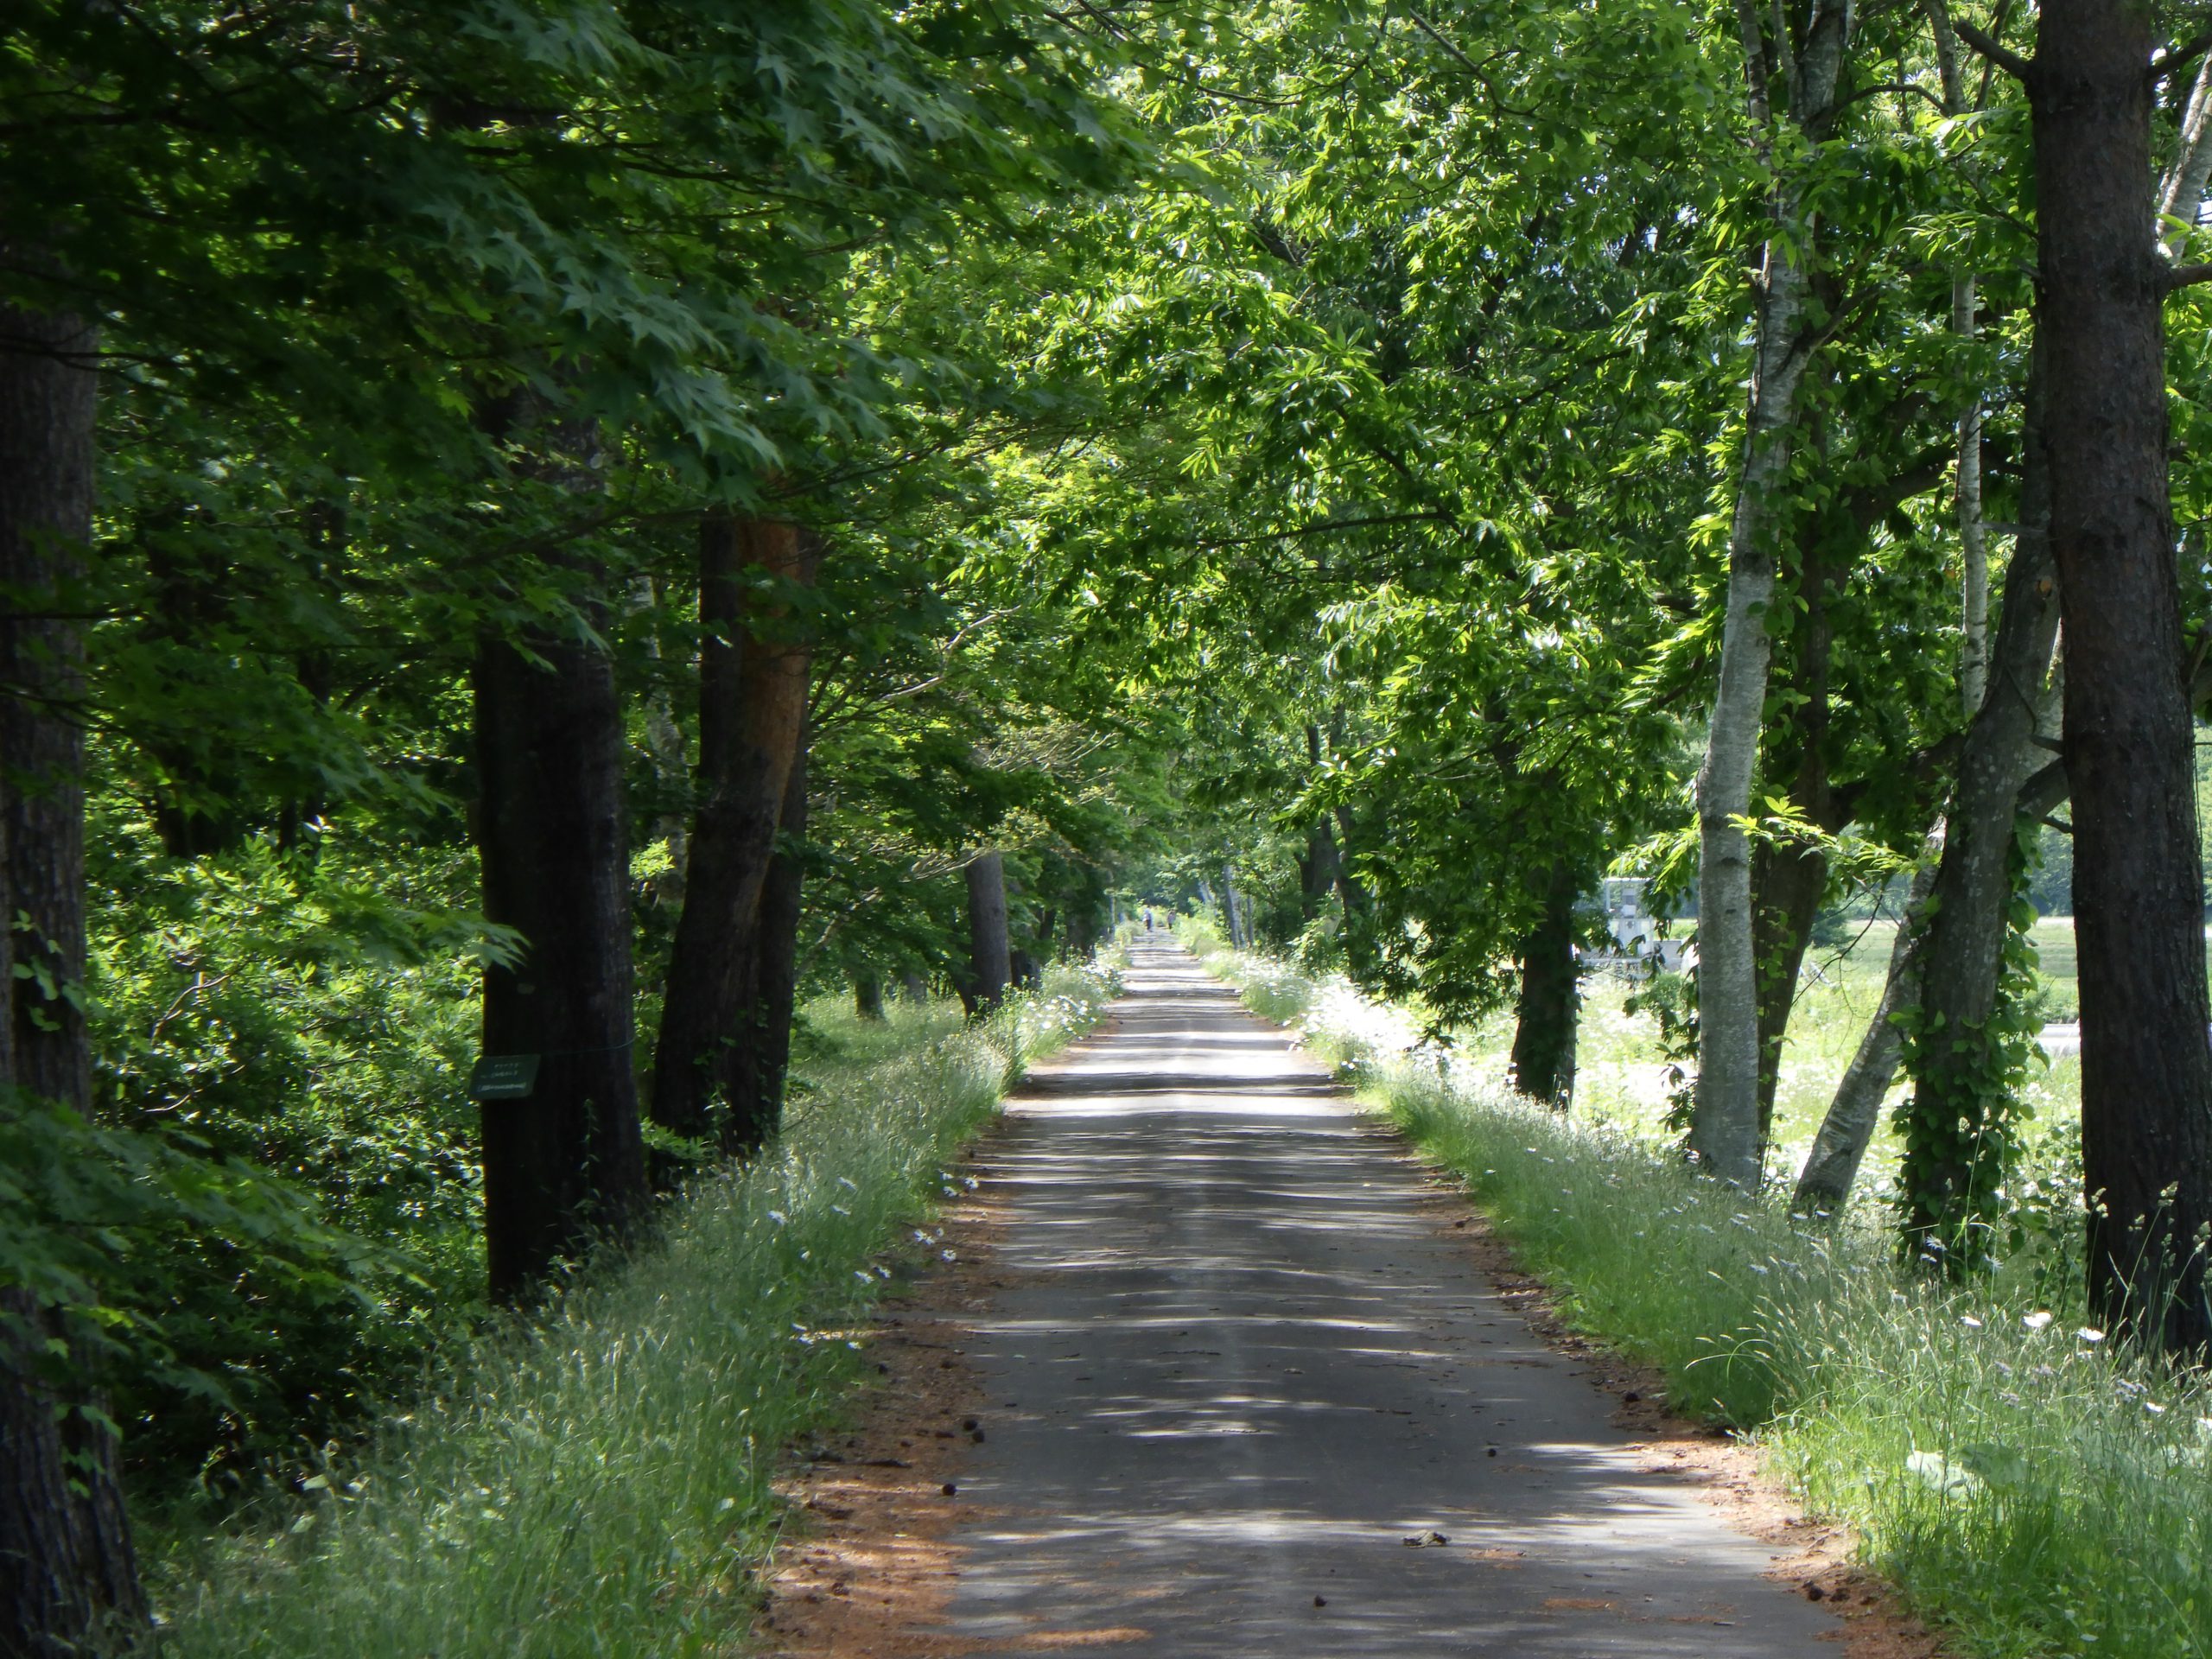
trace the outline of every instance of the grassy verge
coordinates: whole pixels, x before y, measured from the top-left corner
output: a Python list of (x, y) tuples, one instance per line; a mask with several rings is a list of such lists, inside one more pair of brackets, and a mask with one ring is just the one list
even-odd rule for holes
[(660, 1242), (616, 1268), (585, 1275), (546, 1315), (453, 1356), (454, 1375), (385, 1425), (362, 1455), (313, 1475), (254, 1529), (172, 1546), (152, 1574), (166, 1624), (162, 1651), (178, 1656), (405, 1656), (726, 1655), (740, 1649), (753, 1604), (750, 1573), (772, 1542), (781, 1510), (770, 1485), (788, 1442), (836, 1419), (861, 1364), (847, 1328), (868, 1315), (899, 1248), (933, 1248), (928, 1210), (962, 1144), (989, 1117), (1022, 1065), (1090, 1025), (1113, 993), (1109, 975), (1059, 969), (984, 1025), (964, 1029), (941, 1011), (905, 1010), (888, 1028), (846, 1030), (829, 1010), (817, 1010), (807, 1071), (785, 1134), (767, 1156), (698, 1186), (669, 1209)]
[(1579, 1328), (1665, 1369), (1676, 1407), (1732, 1425), (1757, 1440), (1812, 1509), (1853, 1522), (1865, 1558), (1971, 1652), (2011, 1659), (2164, 1659), (2212, 1654), (2212, 1392), (2202, 1377), (2127, 1353), (2088, 1329), (2046, 1264), (2031, 1259), (1962, 1287), (1939, 1287), (1897, 1272), (1885, 1236), (1861, 1221), (1838, 1231), (1807, 1229), (1778, 1205), (1749, 1205), (1687, 1173), (1637, 1135), (1514, 1102), (1430, 1055), (1374, 1042), (1377, 1018), (1332, 1037), (1315, 1015), (1346, 993), (1307, 984), (1278, 965), (1216, 955), (1210, 959), (1260, 1012), (1294, 1009), (1314, 1043), (1351, 1064), (1371, 1103), (1391, 1115), (1429, 1157), (1455, 1172)]

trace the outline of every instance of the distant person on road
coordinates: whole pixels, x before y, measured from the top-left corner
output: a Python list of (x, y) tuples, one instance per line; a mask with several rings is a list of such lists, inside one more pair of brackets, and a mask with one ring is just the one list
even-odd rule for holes
[(1154, 930), (1154, 923), (1153, 915), (1148, 907), (1143, 911), (1143, 918), (1146, 930), (1148, 933)]

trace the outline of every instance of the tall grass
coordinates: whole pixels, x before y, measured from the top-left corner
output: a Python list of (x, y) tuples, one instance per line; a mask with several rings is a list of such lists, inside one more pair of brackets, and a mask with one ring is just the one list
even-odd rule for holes
[(385, 1425), (365, 1452), (308, 1476), (296, 1499), (218, 1539), (175, 1545), (154, 1573), (168, 1655), (244, 1659), (249, 1656), (686, 1656), (737, 1651), (754, 1605), (751, 1573), (772, 1542), (781, 1510), (770, 1484), (792, 1440), (834, 1423), (864, 1362), (852, 1326), (868, 1314), (901, 1249), (940, 1247), (926, 1217), (963, 1142), (989, 1116), (1023, 1064), (1093, 1021), (1114, 989), (1106, 972), (1055, 969), (1039, 994), (1016, 997), (984, 1025), (947, 1030), (945, 1015), (914, 1010), (866, 1038), (880, 1052), (820, 1064), (775, 1147), (744, 1168), (703, 1181), (668, 1209), (658, 1243), (626, 1262), (586, 1274), (542, 1317), (493, 1334), (454, 1358), (454, 1374)]
[[(2212, 1655), (2212, 1391), (2202, 1375), (2127, 1351), (2084, 1325), (2078, 1306), (2029, 1260), (1976, 1282), (1948, 1287), (1899, 1271), (1887, 1236), (1866, 1220), (1820, 1228), (1694, 1176), (1640, 1136), (1518, 1102), (1458, 1072), (1437, 1055), (1363, 1040), (1356, 1030), (1338, 1038), (1370, 1102), (1390, 1115), (1427, 1155), (1458, 1175), (1579, 1328), (1663, 1368), (1675, 1407), (1732, 1426), (1757, 1441), (1814, 1510), (1853, 1522), (1864, 1558), (1972, 1652), (2011, 1659), (2165, 1658)], [(1216, 957), (1262, 988), (1245, 993), (1256, 1007), (1297, 1001), (1282, 969)], [(1324, 993), (1307, 988), (1306, 1024)]]

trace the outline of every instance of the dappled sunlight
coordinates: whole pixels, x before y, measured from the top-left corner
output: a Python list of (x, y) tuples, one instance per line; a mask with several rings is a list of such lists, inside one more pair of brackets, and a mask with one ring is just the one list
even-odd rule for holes
[[(1143, 1627), (1121, 1650), (1164, 1656), (1228, 1651), (1431, 1659), (1433, 1655), (1766, 1656), (1822, 1627), (1820, 1618), (1759, 1580), (1764, 1553), (1719, 1524), (1609, 1421), (1612, 1403), (1537, 1339), (1435, 1216), (1433, 1189), (1398, 1142), (1362, 1116), (1318, 1059), (1300, 1059), (1219, 991), (1189, 997), (1187, 960), (1141, 950), (1112, 1037), (1071, 1056), (1011, 1104), (1008, 1130), (980, 1164), (1007, 1284), (988, 1308), (967, 1315), (961, 1339), (996, 1405), (959, 1499), (973, 1507), (950, 1630), (962, 1639), (1011, 1644), (1040, 1625)], [(1711, 1587), (1769, 1605), (1766, 1637), (1747, 1645)], [(1396, 1016), (1362, 1017), (1363, 1039), (1410, 1047), (1418, 1033)], [(1349, 991), (1315, 1001), (1319, 1020), (1355, 1010)]]

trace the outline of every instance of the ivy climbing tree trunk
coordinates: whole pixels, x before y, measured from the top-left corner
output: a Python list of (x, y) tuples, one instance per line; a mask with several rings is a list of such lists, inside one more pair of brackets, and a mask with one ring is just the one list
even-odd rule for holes
[(474, 671), (479, 806), (477, 824), (486, 918), (519, 931), (525, 944), (518, 961), (486, 969), (482, 1039), (487, 1056), (538, 1056), (534, 1087), (525, 1099), (485, 1101), (481, 1106), (489, 1289), (499, 1299), (524, 1296), (556, 1262), (598, 1235), (621, 1232), (637, 1215), (645, 1198), (645, 1164), (634, 1074), (632, 986), (622, 709), (607, 654), (572, 631), (543, 629), (519, 639), (489, 634), (480, 643)]
[(2168, 273), (2151, 224), (2152, 8), (2104, 0), (2045, 0), (2039, 16), (2037, 58), (2025, 67), (2035, 157), (2051, 493), (2051, 538), (2066, 630), (2064, 753), (2073, 804), (2075, 921), (2082, 1014), (2082, 1140), (2089, 1213), (2088, 1279), (2091, 1304), (2109, 1324), (2177, 1351), (2200, 1351), (2212, 1337), (2201, 1240), (2212, 1218), (2212, 1082), (2190, 713), (2184, 693), (2178, 582), (2167, 476), (2168, 429), (2162, 306)]
[[(1757, 336), (1745, 442), (1728, 543), (1728, 577), (1718, 683), (1696, 792), (1700, 831), (1699, 957), (1700, 1060), (1689, 1143), (1709, 1173), (1749, 1189), (1760, 1180), (1758, 989), (1753, 936), (1751, 849), (1742, 820), (1750, 814), (1771, 653), (1766, 614), (1776, 588), (1776, 537), (1786, 500), (1800, 384), (1811, 346), (1805, 312), (1817, 226), (1798, 186), (1775, 159), (1767, 44), (1752, 0), (1738, 0), (1751, 124), (1776, 174), (1770, 207), (1771, 227), (1755, 281)], [(1850, 7), (1813, 0), (1802, 40), (1792, 41), (1785, 8), (1777, 7), (1789, 118), (1806, 140), (1818, 142), (1833, 115), (1851, 26)]]
[[(95, 466), (96, 334), (77, 319), (0, 308), (0, 1111), (88, 1110), (92, 1058), (81, 1000), (85, 971), (84, 708), (81, 584), (92, 530)], [(143, 1625), (146, 1611), (117, 1473), (115, 1440), (50, 1311), (22, 1288), (0, 1289), (0, 1652), (41, 1659), (81, 1652)]]
[[(2060, 617), (2050, 534), (2050, 464), (2045, 439), (2046, 373), (2040, 344), (2031, 353), (2023, 424), (2024, 450), (2019, 526), (2006, 575), (1988, 684), (1967, 732), (1946, 816), (1943, 849), (1914, 954), (1920, 988), (1904, 1050), (1915, 1091), (1903, 1118), (1904, 1157), (1899, 1177), (1908, 1246), (1961, 1267), (1978, 1258), (1984, 1238), (1975, 1224), (1986, 1220), (2010, 1159), (2012, 1099), (2035, 1034), (2020, 1025), (2025, 1008), (2005, 999), (2005, 958), (2018, 878), (2016, 826), (2023, 811), (2022, 791), (2050, 759), (2037, 745), (2049, 704), (2048, 684)], [(2039, 819), (2055, 803), (2030, 801), (2028, 815)]]
[(1920, 984), (1916, 952), (1920, 917), (1936, 874), (1936, 856), (1932, 847), (1915, 872), (1893, 941), (1883, 995), (1836, 1090), (1802, 1169), (1791, 1207), (1805, 1216), (1840, 1213), (1851, 1191), (1879, 1121), (1882, 1106), (1897, 1071), (1904, 1040), (1897, 1018), (1918, 1000)]
[(795, 524), (716, 514), (702, 519), (698, 537), (701, 656), (700, 749), (684, 902), (671, 952), (662, 1025), (655, 1057), (652, 1116), (663, 1127), (739, 1154), (756, 1147), (762, 1127), (759, 1049), (774, 1025), (759, 1001), (762, 899), (803, 740), (810, 668), (807, 639), (780, 596), (747, 605), (747, 588), (766, 582), (804, 589), (814, 582), (820, 557), (817, 539)]
[(2014, 554), (2006, 567), (1984, 696), (1965, 734), (1939, 847), (1920, 867), (1892, 953), (1882, 1001), (1835, 1094), (1798, 1183), (1796, 1203), (1810, 1211), (1836, 1211), (1847, 1197), (1906, 1046), (1906, 1027), (1927, 1034), (1911, 1045), (1916, 1087), (1928, 1092), (1907, 1115), (1902, 1185), (1908, 1195), (1906, 1225), (1916, 1243), (1956, 1233), (1960, 1204), (1986, 1180), (1968, 1166), (1980, 1154), (2001, 1150), (1982, 1130), (1992, 1100), (1969, 1083), (1992, 1069), (1990, 1014), (1996, 1006), (2014, 882), (2011, 856), (2017, 819), (2039, 818), (2056, 804), (2040, 730), (2052, 711), (2049, 682), (2059, 617), (2050, 542), (2050, 471), (2044, 438), (2044, 360), (2040, 346), (2032, 346), (2024, 396), (2021, 484)]

